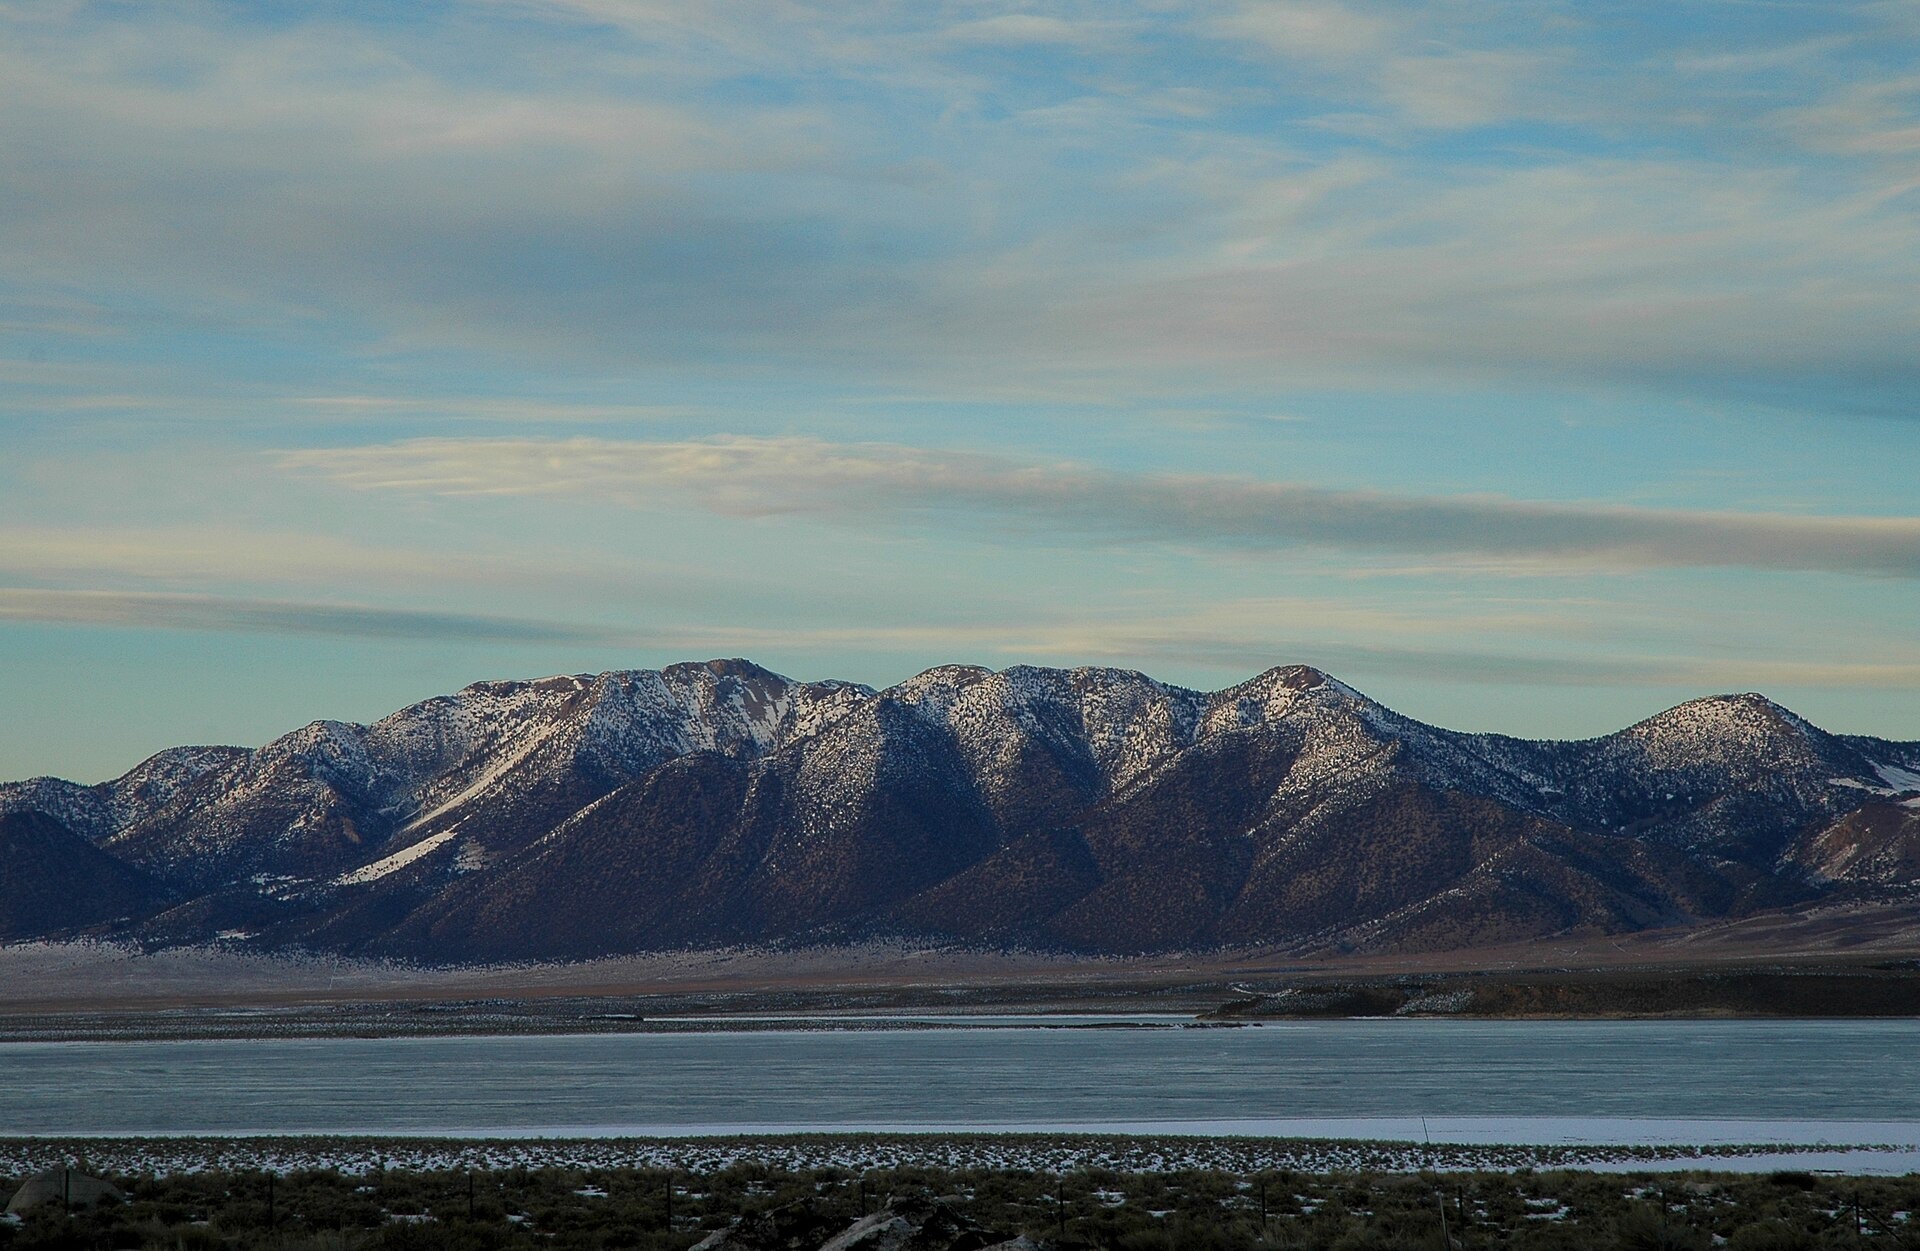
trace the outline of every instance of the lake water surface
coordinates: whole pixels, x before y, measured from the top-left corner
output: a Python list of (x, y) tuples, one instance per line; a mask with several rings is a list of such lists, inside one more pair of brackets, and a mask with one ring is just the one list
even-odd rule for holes
[(0, 1135), (203, 1133), (220, 1134), (348, 1133), (505, 1135), (717, 1132), (804, 1129), (1103, 1129), (1246, 1132), (1418, 1135), (1420, 1118), (1454, 1142), (1513, 1135), (1513, 1122), (1618, 1143), (1635, 1123), (1641, 1139), (1721, 1141), (1867, 1141), (1920, 1141), (1920, 1021), (1502, 1022), (1425, 1020), (1271, 1023), (1256, 1028), (1067, 1030), (1023, 1027), (497, 1037), (22, 1043), (0, 1046)]

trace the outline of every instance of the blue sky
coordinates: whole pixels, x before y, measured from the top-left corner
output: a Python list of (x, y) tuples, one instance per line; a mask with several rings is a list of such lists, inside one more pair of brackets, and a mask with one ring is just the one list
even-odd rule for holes
[(792, 675), (891, 683), (935, 662), (1121, 665), (1218, 687), (1280, 662), (1317, 663), (1403, 711), (1451, 726), (1563, 737), (1603, 732), (1697, 693), (1760, 688), (1832, 729), (1920, 739), (1920, 9), (1909, 3), (1192, 3), (835, 5), (503, 0), (421, 5), (9, 4), (0, 20), (0, 776), (107, 777), (174, 742), (257, 742), (318, 715), (361, 720), (473, 680), (745, 654)]

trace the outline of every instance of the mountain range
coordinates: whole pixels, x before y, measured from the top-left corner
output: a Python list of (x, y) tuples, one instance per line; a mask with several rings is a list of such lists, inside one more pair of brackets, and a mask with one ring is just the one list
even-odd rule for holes
[(1104, 954), (1243, 948), (1320, 952), (1431, 951), (1698, 924), (1830, 900), (1920, 898), (1920, 743), (1830, 734), (1756, 693), (1695, 699), (1604, 738), (1549, 742), (1443, 730), (1400, 715), (1311, 667), (1280, 667), (1222, 691), (1196, 692), (1120, 669), (940, 666), (883, 691), (848, 682), (795, 682), (741, 659), (474, 685), (362, 725), (320, 720), (260, 747), (176, 747), (99, 786), (44, 777), (0, 786), (0, 941), (91, 936), (161, 945), (217, 942), (439, 962), (570, 959), (639, 951), (894, 938)]

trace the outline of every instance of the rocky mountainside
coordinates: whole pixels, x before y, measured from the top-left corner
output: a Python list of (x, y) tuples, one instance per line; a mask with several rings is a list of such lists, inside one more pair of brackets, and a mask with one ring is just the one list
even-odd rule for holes
[(0, 787), (9, 860), (34, 864), (32, 906), (7, 898), (0, 936), (101, 934), (153, 943), (224, 941), (447, 961), (564, 958), (680, 947), (904, 936), (1109, 953), (1254, 945), (1311, 950), (1440, 950), (1578, 932), (1613, 933), (1744, 916), (1820, 898), (1920, 894), (1920, 744), (1831, 735), (1756, 694), (1697, 699), (1598, 740), (1547, 742), (1449, 732), (1401, 716), (1314, 669), (1285, 666), (1218, 693), (1187, 690), (1124, 670), (938, 667), (883, 691), (841, 682), (798, 683), (735, 659), (633, 672), (477, 684), (364, 725), (320, 721), (259, 748), (175, 748), (98, 787), (42, 778)]

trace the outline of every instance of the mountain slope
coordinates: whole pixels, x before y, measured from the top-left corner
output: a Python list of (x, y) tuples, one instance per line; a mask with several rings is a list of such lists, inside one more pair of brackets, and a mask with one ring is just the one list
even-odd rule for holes
[(1112, 953), (1241, 945), (1364, 950), (1432, 949), (1713, 921), (1824, 899), (1920, 890), (1920, 745), (1829, 734), (1756, 694), (1697, 699), (1601, 739), (1551, 743), (1445, 731), (1399, 715), (1313, 668), (1280, 667), (1220, 692), (1191, 691), (1125, 669), (940, 666), (883, 691), (841, 682), (800, 683), (734, 660), (525, 682), (486, 682), (400, 710), (368, 726), (319, 721), (259, 748), (177, 748), (94, 788), (44, 778), (0, 787), (0, 813), (35, 813), (66, 834), (22, 852), (62, 863), (84, 851), (154, 887), (116, 932), (155, 943), (190, 942), (237, 931), (262, 944), (446, 960), (568, 958), (647, 949), (898, 935)]
[(154, 910), (164, 899), (164, 891), (146, 875), (107, 854), (42, 811), (24, 811), (0, 816), (0, 928), (0, 941), (74, 933), (119, 920), (131, 920)]

